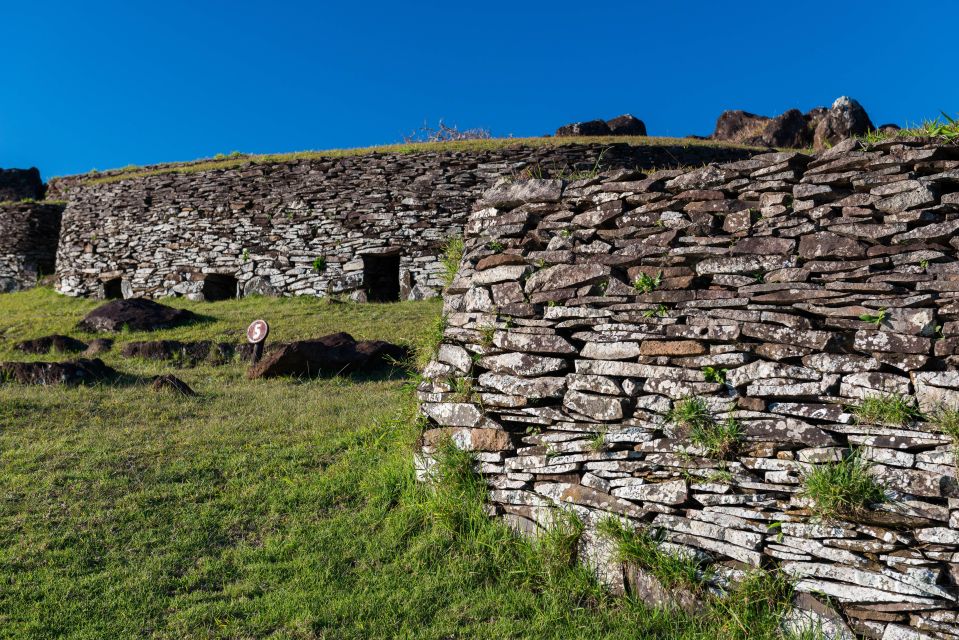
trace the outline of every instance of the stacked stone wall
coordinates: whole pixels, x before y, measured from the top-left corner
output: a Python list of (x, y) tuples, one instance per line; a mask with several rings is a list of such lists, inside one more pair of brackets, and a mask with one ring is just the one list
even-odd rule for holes
[(33, 287), (41, 277), (53, 275), (63, 205), (54, 203), (22, 201), (18, 202), (0, 202), (0, 292), (10, 292)]
[[(956, 442), (940, 412), (959, 408), (959, 148), (901, 139), (865, 147), (849, 140), (814, 158), (796, 153), (772, 153), (690, 171), (621, 171), (582, 181), (540, 180), (493, 187), (469, 218), (460, 273), (444, 295), (447, 329), (418, 394), (428, 423), (418, 469), (428, 476), (438, 444), (447, 439), (476, 452), (477, 468), (489, 482), (491, 508), (521, 531), (535, 531), (549, 523), (556, 508), (573, 509), (585, 521), (580, 554), (609, 585), (655, 601), (654, 574), (617, 563), (611, 542), (596, 530), (609, 515), (661, 537), (664, 552), (692, 554), (709, 567), (714, 590), (759, 568), (784, 570), (808, 605), (814, 596), (837, 607), (843, 618), (819, 617), (838, 633), (877, 638), (959, 638), (959, 492)], [(811, 473), (852, 458), (863, 459), (884, 497), (826, 516), (804, 483)], [(717, 449), (698, 439), (677, 409), (705, 406), (708, 424), (731, 425), (734, 437)], [(860, 408), (877, 398), (914, 404), (922, 414), (871, 417)]]
[(377, 154), (268, 163), (250, 163), (223, 170), (194, 171), (189, 165), (162, 168), (159, 174), (124, 179), (116, 173), (60, 179), (50, 184), (51, 195), (68, 201), (58, 253), (57, 286), (63, 294), (85, 296), (116, 295), (158, 297), (174, 295), (202, 298), (210, 273), (237, 279), (238, 292), (292, 295), (364, 294), (364, 253), (399, 254), (401, 299), (433, 296), (443, 282), (438, 257), (447, 238), (461, 234), (471, 205), (496, 181), (526, 174), (591, 170), (598, 166), (607, 168), (693, 165), (752, 156), (756, 150), (702, 146), (633, 146), (626, 144), (572, 144), (550, 147), (513, 146), (486, 151)]

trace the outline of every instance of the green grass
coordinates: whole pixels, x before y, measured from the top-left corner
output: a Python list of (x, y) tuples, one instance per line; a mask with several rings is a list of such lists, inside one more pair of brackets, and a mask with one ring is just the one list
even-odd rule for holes
[(445, 245), (443, 253), (441, 256), (441, 263), (443, 267), (443, 280), (448, 287), (455, 279), (459, 271), (465, 248), (464, 240), (462, 236), (453, 236), (448, 239)]
[[(434, 485), (415, 483), (412, 459), (422, 429), (413, 413), (411, 382), (400, 370), (390, 377), (247, 380), (243, 362), (217, 367), (206, 365), (172, 371), (199, 392), (193, 399), (119, 383), (80, 388), (0, 386), (0, 636), (7, 638), (570, 638), (708, 639), (741, 637), (730, 616), (669, 614), (606, 593), (575, 558), (583, 523), (561, 513), (543, 536), (531, 540), (514, 536), (502, 521), (488, 519), (484, 505), (486, 485), (472, 469), (472, 455), (444, 445)], [(211, 316), (207, 322), (154, 334), (120, 333), (119, 342), (143, 339), (239, 339), (251, 318), (266, 317), (277, 341), (308, 337), (345, 329), (358, 338), (381, 338), (434, 348), (443, 328), (439, 301), (360, 305), (327, 303), (320, 300), (251, 298), (214, 303), (167, 302)], [(98, 302), (63, 298), (45, 289), (0, 296), (0, 358), (34, 359), (11, 349), (14, 341), (59, 332), (85, 337), (70, 330)], [(172, 364), (123, 359), (112, 352), (103, 356), (110, 365), (139, 377), (171, 372)], [(728, 602), (749, 625), (748, 611), (766, 605), (738, 596)], [(756, 622), (757, 639), (776, 635)]]
[(703, 426), (713, 422), (713, 418), (708, 405), (702, 398), (693, 396), (678, 400), (665, 416), (665, 420), (672, 423), (681, 428), (690, 430), (698, 426)]
[(626, 144), (633, 146), (657, 146), (753, 148), (739, 144), (689, 138), (632, 136), (615, 137), (610, 136), (592, 137), (557, 137), (497, 138), (459, 141), (395, 144), (356, 148), (293, 152), (277, 154), (244, 154), (185, 162), (140, 167), (133, 165), (105, 172), (94, 171), (88, 174), (85, 182), (89, 184), (101, 184), (173, 173), (190, 173), (231, 169), (248, 164), (266, 164), (315, 159), (348, 157), (375, 154), (395, 154), (451, 152), (477, 152), (495, 150), (511, 147), (553, 147), (574, 144), (593, 144), (597, 145)]
[(722, 422), (711, 421), (705, 422), (699, 422), (693, 425), (689, 435), (691, 442), (705, 449), (709, 457), (721, 460), (729, 459), (738, 449), (743, 439), (744, 435), (742, 428), (734, 418), (730, 417)]
[(930, 421), (941, 429), (944, 433), (952, 438), (954, 455), (956, 461), (956, 465), (959, 466), (959, 409), (940, 408), (930, 416)]
[(868, 473), (870, 465), (862, 456), (860, 450), (853, 450), (839, 462), (814, 466), (803, 478), (803, 494), (813, 502), (813, 510), (818, 516), (829, 519), (842, 518), (855, 518), (866, 510), (869, 505), (883, 502), (887, 499), (883, 487)]
[(902, 426), (923, 418), (921, 413), (916, 406), (914, 400), (905, 396), (893, 394), (887, 394), (864, 398), (858, 406), (851, 408), (852, 412), (859, 422), (865, 423), (882, 424), (893, 426)]
[(661, 540), (656, 538), (645, 528), (633, 528), (623, 523), (620, 519), (610, 516), (600, 522), (598, 526), (600, 532), (615, 543), (618, 561), (630, 563), (647, 570), (661, 581), (664, 587), (684, 587), (699, 591), (709, 576), (709, 572), (692, 556), (682, 556), (664, 551), (661, 547)]
[(859, 138), (868, 144), (872, 144), (902, 137), (908, 137), (929, 138), (940, 142), (951, 143), (959, 141), (959, 119), (951, 117), (946, 112), (940, 112), (942, 117), (938, 116), (934, 119), (927, 119), (916, 125), (911, 125), (897, 131), (888, 133), (877, 130), (871, 130)]
[(646, 273), (642, 273), (634, 280), (633, 285), (634, 288), (641, 293), (646, 294), (651, 292), (658, 288), (662, 283), (664, 273), (660, 272), (654, 277), (653, 277)]
[(865, 313), (858, 316), (860, 320), (874, 325), (876, 328), (880, 328), (882, 324), (888, 317), (888, 312), (885, 308), (881, 308), (875, 313)]

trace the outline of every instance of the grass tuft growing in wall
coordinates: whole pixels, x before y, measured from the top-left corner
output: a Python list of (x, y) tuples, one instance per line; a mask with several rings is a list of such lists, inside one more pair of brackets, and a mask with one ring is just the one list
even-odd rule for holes
[(712, 422), (697, 424), (690, 430), (690, 441), (706, 450), (709, 457), (722, 460), (727, 459), (735, 453), (742, 441), (744, 435), (741, 426), (732, 416), (721, 422)]
[(724, 421), (717, 422), (704, 399), (692, 396), (676, 402), (673, 407), (665, 416), (666, 421), (672, 423), (687, 433), (691, 442), (705, 450), (708, 457), (721, 460), (728, 458), (737, 450), (744, 436), (742, 429), (738, 422), (731, 416)]
[(893, 426), (902, 426), (923, 418), (913, 399), (906, 396), (894, 394), (886, 394), (864, 398), (858, 406), (852, 408), (852, 412), (859, 422), (863, 423), (882, 424)]
[(702, 569), (698, 560), (692, 555), (679, 555), (666, 552), (661, 547), (662, 540), (656, 538), (645, 528), (633, 528), (614, 516), (608, 516), (597, 524), (598, 532), (612, 541), (616, 547), (617, 558), (620, 562), (631, 563), (650, 572), (667, 588), (676, 587), (684, 587), (694, 590), (700, 589), (709, 576), (708, 570)]
[(441, 257), (441, 261), (443, 268), (443, 277), (447, 287), (456, 279), (465, 250), (464, 240), (461, 236), (455, 236), (448, 239)]
[(861, 450), (855, 449), (838, 462), (816, 465), (803, 477), (803, 494), (813, 502), (812, 510), (819, 516), (827, 519), (854, 518), (863, 513), (870, 505), (885, 502), (887, 498), (884, 489), (869, 473), (870, 464), (863, 458)]
[(940, 408), (930, 416), (930, 421), (941, 429), (944, 433), (952, 438), (953, 442), (953, 451), (957, 466), (959, 466), (959, 409)]

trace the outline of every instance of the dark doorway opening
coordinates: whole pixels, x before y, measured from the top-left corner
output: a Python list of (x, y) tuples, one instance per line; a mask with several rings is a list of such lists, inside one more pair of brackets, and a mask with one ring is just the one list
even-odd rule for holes
[(103, 291), (105, 299), (123, 299), (122, 286), (122, 282), (121, 278), (112, 278), (114, 279), (107, 280), (103, 282)]
[(362, 254), (364, 273), (363, 285), (368, 301), (373, 302), (393, 302), (399, 300), (400, 288), (400, 256), (398, 252), (391, 254)]
[(224, 274), (207, 274), (204, 279), (202, 289), (202, 293), (205, 300), (209, 302), (233, 299), (238, 297), (238, 282), (236, 278), (230, 275)]

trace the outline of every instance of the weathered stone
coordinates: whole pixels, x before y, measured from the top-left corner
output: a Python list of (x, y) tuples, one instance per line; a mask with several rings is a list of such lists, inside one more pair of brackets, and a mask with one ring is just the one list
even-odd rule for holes
[(606, 396), (589, 394), (570, 389), (566, 393), (563, 400), (563, 405), (572, 411), (596, 420), (609, 422), (623, 419), (627, 402), (624, 399)]
[(580, 265), (558, 265), (538, 271), (528, 278), (525, 288), (527, 293), (577, 287), (601, 282), (611, 276), (611, 270), (608, 266), (597, 264), (584, 264)]
[(511, 352), (492, 356), (485, 356), (478, 361), (479, 366), (496, 373), (503, 373), (520, 376), (540, 376), (565, 371), (568, 366), (566, 361), (560, 358), (539, 356), (520, 352)]
[(481, 386), (491, 388), (508, 395), (515, 395), (524, 396), (530, 399), (542, 399), (562, 396), (566, 386), (564, 378), (549, 377), (529, 378), (493, 373), (484, 373), (479, 376), (478, 382)]
[(509, 449), (512, 443), (508, 433), (501, 430), (489, 428), (441, 428), (437, 429), (429, 429), (423, 433), (423, 441), (428, 446), (435, 446), (446, 438), (450, 438), (460, 449), (472, 451), (501, 451)]
[(865, 247), (858, 241), (850, 237), (842, 236), (829, 232), (819, 232), (802, 237), (799, 244), (799, 255), (806, 259), (833, 258), (857, 258), (865, 255)]

